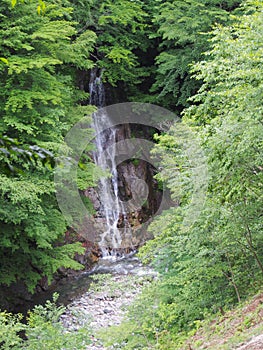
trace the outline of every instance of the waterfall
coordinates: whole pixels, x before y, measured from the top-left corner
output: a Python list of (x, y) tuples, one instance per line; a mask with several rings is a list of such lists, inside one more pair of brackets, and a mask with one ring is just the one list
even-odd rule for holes
[[(108, 172), (110, 176), (105, 176), (100, 179), (98, 191), (101, 205), (100, 212), (100, 216), (104, 218), (105, 222), (105, 230), (101, 235), (101, 239), (99, 243), (100, 248), (104, 257), (117, 255), (122, 245), (122, 233), (119, 227), (120, 221), (124, 227), (124, 234), (126, 234), (129, 229), (129, 225), (123, 204), (119, 198), (118, 187), (118, 177), (116, 159), (116, 150), (114, 146), (116, 142), (116, 135), (117, 127), (112, 127), (101, 132), (101, 125), (107, 125), (106, 120), (109, 118), (105, 111), (93, 114), (93, 123), (92, 127), (95, 129), (96, 135), (95, 142), (96, 146), (96, 150), (94, 153), (94, 162), (102, 169)], [(89, 87), (90, 99), (90, 104), (95, 105), (99, 108), (105, 107), (105, 90), (102, 81), (102, 73), (96, 68), (91, 71)]]
[(99, 71), (96, 67), (91, 70), (89, 86), (90, 104), (97, 106), (99, 108), (101, 108), (105, 106), (105, 92), (104, 85), (102, 82), (102, 78), (103, 70), (101, 71), (99, 75), (98, 76)]

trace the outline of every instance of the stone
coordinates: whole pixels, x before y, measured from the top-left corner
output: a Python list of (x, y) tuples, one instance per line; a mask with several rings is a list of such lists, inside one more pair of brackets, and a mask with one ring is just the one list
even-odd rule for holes
[[(104, 329), (121, 323), (127, 312), (128, 307), (141, 291), (144, 285), (149, 284), (152, 278), (141, 277), (129, 274), (125, 275), (115, 274), (108, 278), (101, 287), (101, 290), (91, 290), (75, 300), (74, 302), (67, 306), (67, 310), (61, 317), (64, 327), (69, 330), (76, 329), (86, 324), (89, 329), (91, 329), (91, 334), (92, 345), (87, 346), (86, 350), (105, 350), (105, 348), (96, 334), (98, 330)], [(151, 271), (149, 268), (145, 268), (146, 270), (145, 275), (150, 275)], [(140, 279), (139, 283), (135, 283), (136, 279)], [(131, 277), (135, 280), (131, 282)]]
[(103, 312), (107, 314), (114, 312), (113, 311), (109, 309), (104, 309)]

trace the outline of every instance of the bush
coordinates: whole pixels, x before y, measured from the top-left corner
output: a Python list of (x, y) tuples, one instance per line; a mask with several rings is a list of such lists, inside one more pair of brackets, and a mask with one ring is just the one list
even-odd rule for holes
[(53, 301), (47, 301), (45, 306), (39, 305), (34, 307), (34, 309), (28, 313), (26, 325), (22, 323), (24, 317), (20, 314), (14, 315), (5, 311), (0, 312), (0, 325), (1, 329), (0, 338), (0, 347), (4, 350), (19, 350), (23, 349), (32, 350), (78, 350), (85, 349), (90, 342), (89, 332), (87, 326), (76, 330), (78, 331), (65, 329), (60, 318), (65, 311), (65, 307), (56, 305), (58, 295), (54, 293)]

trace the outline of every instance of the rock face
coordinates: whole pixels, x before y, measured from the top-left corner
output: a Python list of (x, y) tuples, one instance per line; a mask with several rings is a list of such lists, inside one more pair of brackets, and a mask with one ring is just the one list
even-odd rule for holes
[(83, 81), (81, 88), (89, 92), (90, 99), (89, 103), (98, 107), (99, 111), (94, 114), (92, 127), (95, 131), (96, 152), (92, 155), (95, 163), (101, 168), (111, 173), (111, 178), (103, 178), (97, 189), (89, 188), (83, 191), (83, 195), (89, 198), (95, 210), (93, 218), (86, 229), (94, 242), (99, 244), (102, 250), (133, 249), (141, 245), (150, 238), (145, 229), (146, 224), (158, 209), (161, 200), (162, 194), (154, 177), (156, 170), (151, 163), (149, 144), (153, 145), (153, 134), (158, 131), (153, 128), (142, 124), (122, 123), (118, 125), (110, 123), (111, 118), (103, 108), (106, 104), (118, 103), (109, 97), (111, 93), (103, 82), (103, 70), (95, 67), (90, 72), (88, 84)]
[[(115, 134), (115, 142), (126, 148), (125, 143), (121, 143), (122, 140), (138, 140), (138, 146), (135, 142), (134, 157), (125, 159), (125, 154), (129, 155), (132, 151), (128, 149), (118, 149), (118, 152), (124, 155), (124, 160), (116, 164), (117, 176), (118, 196), (122, 206), (126, 211), (119, 214), (117, 226), (121, 230), (122, 240), (120, 249), (130, 250), (136, 248), (144, 244), (146, 240), (153, 238), (146, 231), (147, 224), (158, 210), (162, 197), (162, 192), (158, 187), (157, 181), (154, 177), (156, 170), (154, 166), (148, 161), (150, 158), (149, 150), (145, 149), (140, 149), (140, 140), (142, 136), (150, 141), (155, 130), (146, 127), (142, 125), (130, 124), (124, 124), (117, 127)], [(104, 198), (100, 198), (98, 188), (89, 188), (82, 193), (89, 198), (95, 210), (95, 214), (93, 214), (93, 222), (95, 235), (94, 240), (97, 244), (100, 240), (100, 237), (106, 229), (106, 219), (102, 209), (104, 205)], [(112, 145), (104, 144), (105, 148)]]

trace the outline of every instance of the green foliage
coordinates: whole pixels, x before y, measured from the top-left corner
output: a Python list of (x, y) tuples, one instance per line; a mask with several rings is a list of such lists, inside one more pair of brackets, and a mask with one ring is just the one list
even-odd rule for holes
[(141, 2), (122, 1), (104, 1), (100, 8), (100, 15), (98, 21), (100, 27), (101, 33), (98, 37), (98, 54), (101, 58), (98, 62), (99, 66), (104, 69), (104, 79), (114, 85), (118, 82), (123, 81), (128, 82), (133, 84), (140, 83), (142, 79), (148, 74), (139, 67), (138, 57), (135, 52), (138, 46), (142, 51), (146, 47), (145, 36), (146, 26), (145, 21), (146, 13), (143, 11)]
[[(2, 172), (0, 193), (1, 267), (0, 283), (9, 284), (21, 280), (25, 282), (31, 292), (42, 276), (47, 276), (49, 281), (59, 267), (80, 269), (82, 266), (73, 259), (76, 252), (82, 253), (83, 249), (80, 244), (63, 245), (63, 236), (66, 230), (65, 220), (59, 211), (56, 201), (52, 167), (59, 150), (63, 145), (63, 138), (71, 126), (81, 118), (91, 113), (92, 109), (86, 106), (80, 106), (80, 102), (89, 96), (76, 88), (75, 77), (78, 69), (89, 69), (94, 65), (88, 57), (93, 48), (96, 37), (95, 33), (88, 31), (83, 34), (78, 34), (75, 23), (72, 19), (72, 9), (56, 1), (45, 1), (45, 11), (40, 15), (31, 1), (27, 1), (12, 7), (9, 0), (3, 0), (0, 5), (0, 56), (5, 58), (0, 61), (0, 132), (2, 143), (0, 158)], [(92, 167), (90, 164), (85, 180), (87, 187), (91, 184)]]
[(53, 153), (36, 145), (27, 146), (23, 146), (15, 139), (10, 138), (4, 134), (0, 140), (1, 149), (0, 147), (1, 171), (6, 175), (11, 175), (17, 173), (23, 174), (23, 168), (30, 166), (35, 167), (40, 164), (45, 166), (50, 169), (50, 168), (54, 167), (54, 162), (55, 164)]
[[(47, 5), (45, 17), (33, 12), (32, 4), (23, 4), (2, 16), (0, 35), (2, 35), (2, 54), (8, 61), (8, 65), (1, 65), (2, 86), (0, 98), (6, 101), (2, 106), (1, 111), (5, 125), (0, 126), (3, 133), (12, 128), (12, 135), (17, 136), (22, 141), (28, 141), (24, 135), (30, 135), (30, 141), (35, 138), (38, 142), (42, 140), (46, 141), (61, 140), (61, 133), (67, 129), (66, 120), (62, 123), (60, 119), (65, 116), (66, 109), (71, 99), (73, 103), (84, 97), (74, 88), (70, 69), (64, 73), (58, 68), (72, 63), (79, 68), (92, 68), (92, 63), (87, 56), (95, 39), (95, 35), (89, 32), (77, 37), (73, 42), (70, 41), (72, 36), (77, 34), (73, 23), (62, 17), (70, 15), (70, 9), (65, 8), (60, 10), (56, 5)], [(86, 44), (86, 50), (80, 54), (81, 48)], [(13, 27), (8, 26), (12, 18)], [(2, 7), (5, 11), (8, 2)]]
[(202, 57), (203, 53), (208, 49), (209, 45), (206, 34), (212, 27), (216, 23), (225, 23), (230, 20), (229, 13), (241, 2), (234, 0), (223, 2), (219, 0), (205, 0), (199, 1), (192, 0), (188, 1), (166, 1), (158, 7), (157, 11), (154, 15), (154, 22), (159, 30), (151, 35), (161, 38), (159, 55), (155, 58), (158, 68), (155, 82), (152, 89), (156, 94), (156, 101), (167, 107), (181, 109), (188, 105), (187, 100), (197, 89), (201, 85), (195, 80), (190, 78), (190, 70), (189, 65), (194, 62), (198, 62)]
[(83, 253), (83, 248), (77, 244), (65, 246), (58, 246), (54, 249), (54, 243), (63, 235), (66, 230), (64, 219), (58, 210), (56, 206), (54, 195), (54, 188), (51, 181), (35, 179), (32, 177), (20, 179), (11, 179), (3, 175), (1, 177), (1, 240), (1, 283), (9, 284), (19, 279), (24, 280), (31, 291), (38, 281), (41, 275), (47, 275), (49, 280), (57, 269), (62, 266), (80, 269), (81, 265), (72, 260), (75, 252)]
[[(0, 322), (1, 328), (0, 343), (3, 349), (7, 350), (11, 349), (15, 350), (22, 349), (34, 350), (41, 349), (59, 350), (63, 349), (67, 350), (80, 349), (86, 349), (90, 343), (88, 330), (84, 328), (74, 331), (65, 330), (59, 317), (65, 312), (65, 308), (61, 306), (56, 306), (56, 301), (59, 296), (55, 294), (52, 301), (47, 301), (45, 306), (40, 305), (35, 306), (33, 310), (29, 312), (26, 324), (22, 323), (22, 314), (15, 315), (5, 312), (0, 312)], [(26, 340), (22, 339), (20, 335), (19, 335), (22, 330), (25, 334)]]
[(0, 342), (2, 349), (8, 350), (11, 349), (17, 349), (20, 347), (21, 350), (22, 340), (20, 336), (19, 337), (19, 332), (24, 331), (25, 327), (21, 322), (21, 321), (23, 317), (21, 314), (13, 315), (10, 313), (5, 312), (7, 311), (2, 311), (4, 312), (0, 312), (0, 323), (1, 327)]
[[(123, 90), (124, 95), (134, 99), (143, 84), (145, 83), (145, 79), (151, 75), (151, 70), (149, 60), (150, 50), (154, 50), (149, 35), (151, 28), (151, 16), (149, 12), (153, 10), (148, 1), (143, 2), (139, 0), (133, 1), (120, 0), (116, 1), (108, 0), (104, 1), (92, 0), (72, 0), (71, 2), (74, 9), (74, 16), (77, 21), (80, 22), (79, 29), (81, 33), (91, 30), (96, 32), (97, 38), (95, 46), (91, 56), (95, 64), (103, 73), (103, 81), (112, 85), (111, 90), (114, 91), (113, 87), (117, 87)], [(148, 94), (148, 91), (143, 91), (144, 94)]]
[[(149, 229), (156, 237), (142, 248), (140, 253), (145, 261), (151, 261), (161, 274), (161, 279), (143, 294), (130, 312), (128, 323), (122, 325), (121, 334), (117, 339), (117, 345), (124, 349), (180, 349), (185, 339), (199, 327), (200, 321), (209, 315), (221, 312), (247, 297), (259, 289), (263, 282), (262, 217), (262, 189), (263, 185), (262, 156), (263, 152), (262, 105), (260, 98), (262, 94), (262, 60), (263, 2), (249, 2), (242, 7), (242, 15), (233, 17), (231, 26), (218, 25), (211, 34), (211, 49), (204, 55), (206, 59), (191, 66), (196, 79), (201, 81), (201, 87), (195, 96), (191, 98), (192, 106), (184, 111), (182, 127), (197, 133), (206, 156), (209, 173), (206, 202), (196, 219), (191, 225), (185, 225), (185, 218), (189, 215), (195, 190), (195, 184), (198, 178), (194, 175), (195, 163), (191, 162), (195, 155), (189, 151), (189, 144), (194, 143), (193, 138), (182, 137), (186, 143), (182, 143), (180, 123), (171, 129), (169, 134), (158, 136), (155, 151), (162, 159), (161, 166), (163, 170), (157, 175), (171, 189), (173, 198), (179, 203), (178, 207), (165, 212), (154, 220)], [(249, 320), (244, 322), (244, 327), (249, 324)]]
[[(243, 258), (248, 260), (248, 266), (251, 260), (257, 265), (250, 268), (252, 272), (258, 269), (262, 272), (262, 250), (261, 243), (262, 237), (261, 210), (263, 175), (261, 167), (262, 161), (262, 106), (257, 99), (262, 90), (262, 38), (260, 33), (262, 17), (262, 2), (257, 2), (258, 10), (254, 9), (253, 4), (248, 3), (243, 10), (249, 13), (241, 18), (236, 18), (235, 26), (224, 28), (219, 27), (214, 31), (213, 48), (207, 55), (212, 59), (205, 62), (200, 62), (194, 69), (196, 76), (205, 82), (193, 101), (202, 102), (186, 111), (186, 117), (198, 125), (203, 137), (204, 146), (212, 150), (209, 159), (212, 174), (210, 185), (214, 198), (214, 206), (221, 206), (220, 224), (221, 240), (226, 249), (232, 246), (231, 255), (233, 266)], [(233, 251), (235, 248), (241, 256), (237, 259)]]

